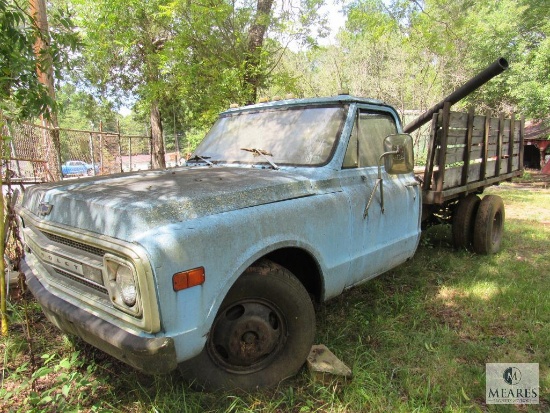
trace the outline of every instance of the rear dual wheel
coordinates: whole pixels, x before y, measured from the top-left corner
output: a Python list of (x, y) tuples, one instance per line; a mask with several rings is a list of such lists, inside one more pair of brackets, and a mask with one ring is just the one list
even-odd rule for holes
[(481, 199), (476, 195), (472, 194), (460, 201), (453, 215), (452, 228), (453, 242), (456, 248), (461, 249), (471, 249), (479, 254), (492, 254), (498, 252), (501, 246), (505, 219), (504, 205), (502, 200), (499, 196), (493, 195), (488, 195)]
[(198, 356), (180, 365), (180, 370), (186, 378), (193, 382), (197, 387), (211, 390), (224, 389), (236, 389), (251, 390), (256, 388), (273, 386), (297, 373), (305, 361), (313, 343), (315, 331), (315, 317), (313, 305), (307, 291), (297, 278), (287, 269), (267, 260), (262, 260), (250, 268), (241, 275), (227, 294), (213, 323), (204, 349)]
[(476, 194), (471, 194), (460, 200), (454, 212), (452, 222), (452, 235), (455, 248), (460, 249), (471, 249), (473, 242), (475, 221), (478, 208), (481, 200)]
[(476, 215), (473, 244), (474, 251), (479, 254), (492, 254), (498, 252), (501, 246), (504, 227), (505, 213), (504, 205), (502, 200), (499, 196), (491, 195), (487, 195), (481, 201)]

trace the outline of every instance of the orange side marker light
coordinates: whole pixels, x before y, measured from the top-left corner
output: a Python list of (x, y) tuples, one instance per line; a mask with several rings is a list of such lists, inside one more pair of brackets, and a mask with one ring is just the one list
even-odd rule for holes
[(201, 285), (205, 282), (205, 274), (204, 267), (199, 267), (197, 268), (177, 273), (173, 275), (173, 288), (175, 292), (185, 289), (190, 288), (194, 286)]

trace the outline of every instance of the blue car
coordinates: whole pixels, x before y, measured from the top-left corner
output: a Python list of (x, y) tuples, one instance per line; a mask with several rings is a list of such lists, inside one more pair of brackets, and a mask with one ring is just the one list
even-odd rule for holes
[(90, 164), (83, 161), (76, 160), (72, 160), (66, 162), (62, 167), (62, 173), (63, 177), (72, 176), (84, 176), (86, 175), (91, 176), (95, 175), (99, 173), (99, 166), (96, 164)]

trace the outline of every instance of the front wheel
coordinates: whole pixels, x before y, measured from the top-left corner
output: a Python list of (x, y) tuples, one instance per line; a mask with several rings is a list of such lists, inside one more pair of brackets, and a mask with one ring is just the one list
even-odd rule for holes
[(307, 291), (297, 278), (285, 268), (269, 260), (262, 260), (251, 267), (239, 278), (227, 294), (213, 323), (204, 349), (198, 356), (181, 364), (180, 369), (184, 376), (200, 387), (212, 390), (221, 389), (236, 389), (251, 390), (256, 388), (273, 386), (283, 380), (296, 374), (305, 361), (313, 343), (315, 332), (315, 315), (313, 305)]

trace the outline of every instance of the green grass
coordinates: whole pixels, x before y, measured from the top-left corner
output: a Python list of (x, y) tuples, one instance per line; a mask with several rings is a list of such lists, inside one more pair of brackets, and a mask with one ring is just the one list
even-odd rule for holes
[[(20, 302), (12, 306), (10, 337), (0, 341), (4, 378), (0, 388), (0, 411), (50, 411), (181, 412), (536, 412), (550, 411), (550, 261), (550, 189), (525, 190), (508, 184), (487, 191), (501, 195), (505, 201), (507, 217), (502, 252), (492, 256), (480, 256), (464, 251), (452, 251), (449, 227), (434, 227), (424, 233), (421, 246), (413, 260), (320, 306), (317, 313), (318, 323), (316, 342), (325, 344), (353, 370), (354, 378), (346, 383), (335, 381), (328, 385), (313, 382), (305, 369), (296, 377), (280, 384), (278, 388), (251, 393), (202, 393), (190, 390), (177, 374), (156, 377), (144, 376), (81, 342), (68, 340), (46, 321), (32, 301), (28, 310), (34, 345), (39, 364), (50, 368), (33, 375), (25, 336), (24, 315)], [(489, 362), (521, 362), (540, 363), (540, 404), (527, 406), (485, 405), (485, 365)], [(49, 361), (39, 357), (43, 354), (55, 355)]]

